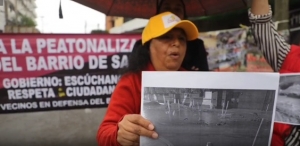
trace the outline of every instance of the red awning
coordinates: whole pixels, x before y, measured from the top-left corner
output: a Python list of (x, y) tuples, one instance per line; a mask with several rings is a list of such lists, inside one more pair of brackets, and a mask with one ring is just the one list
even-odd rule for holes
[[(91, 8), (103, 13), (109, 16), (119, 16), (133, 18), (148, 18), (154, 15), (156, 11), (157, 0), (72, 0), (74, 1)], [(232, 11), (239, 10), (246, 8), (247, 6), (246, 0), (184, 0), (185, 5), (186, 7), (187, 15), (190, 17), (208, 16), (211, 15), (224, 13)]]

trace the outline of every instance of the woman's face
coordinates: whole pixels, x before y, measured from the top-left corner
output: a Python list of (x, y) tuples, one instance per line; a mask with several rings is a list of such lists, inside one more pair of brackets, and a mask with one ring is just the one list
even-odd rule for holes
[(150, 55), (151, 61), (154, 67), (157, 71), (176, 71), (180, 68), (182, 63), (185, 56), (187, 45), (187, 41), (186, 36), (183, 30), (182, 29), (174, 28), (163, 36), (153, 39), (150, 43)]

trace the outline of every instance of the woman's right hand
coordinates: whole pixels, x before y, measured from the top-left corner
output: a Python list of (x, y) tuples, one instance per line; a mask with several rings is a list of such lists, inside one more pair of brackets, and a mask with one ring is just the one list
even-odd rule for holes
[(130, 146), (139, 145), (139, 140), (140, 136), (144, 136), (149, 137), (155, 139), (159, 136), (158, 135), (154, 130), (154, 125), (149, 121), (144, 118), (140, 115), (136, 114), (130, 114), (132, 115), (127, 115), (123, 117), (122, 121), (119, 122), (118, 125), (117, 140), (120, 145), (125, 146)]

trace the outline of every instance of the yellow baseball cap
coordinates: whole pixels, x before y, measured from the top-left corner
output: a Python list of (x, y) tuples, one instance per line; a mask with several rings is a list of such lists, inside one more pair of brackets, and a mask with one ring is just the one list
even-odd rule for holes
[(148, 23), (144, 29), (142, 33), (142, 44), (144, 44), (154, 38), (160, 37), (161, 36), (165, 34), (174, 28), (180, 28), (184, 30), (187, 36), (187, 40), (189, 41), (197, 39), (198, 37), (199, 36), (197, 27), (190, 21), (186, 20), (182, 20), (177, 16), (174, 14), (170, 12), (165, 12), (154, 16), (150, 18)]

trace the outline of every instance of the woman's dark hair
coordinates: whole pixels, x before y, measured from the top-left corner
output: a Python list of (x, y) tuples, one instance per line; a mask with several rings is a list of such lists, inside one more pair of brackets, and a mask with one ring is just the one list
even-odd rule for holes
[[(157, 8), (156, 6), (157, 10), (156, 8), (156, 14), (160, 14), (160, 10), (162, 5), (165, 0), (157, 0)], [(185, 5), (183, 0), (180, 0), (181, 4), (182, 3), (184, 15), (184, 19), (187, 19), (187, 17)]]
[(143, 46), (141, 40), (138, 40), (135, 44), (129, 57), (128, 66), (128, 67), (121, 70), (121, 74), (123, 75), (129, 73), (136, 73), (141, 71), (145, 69), (150, 62), (150, 41), (146, 43)]

